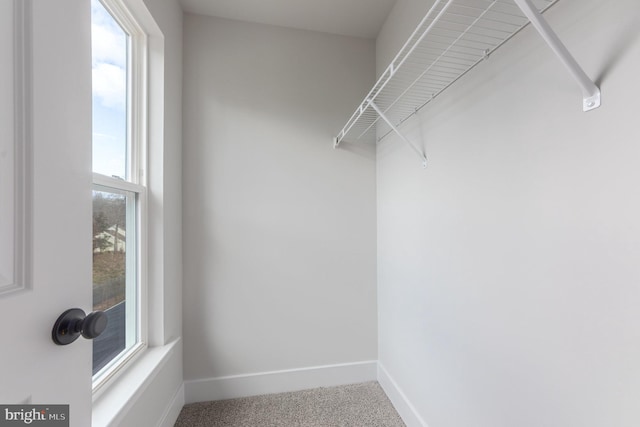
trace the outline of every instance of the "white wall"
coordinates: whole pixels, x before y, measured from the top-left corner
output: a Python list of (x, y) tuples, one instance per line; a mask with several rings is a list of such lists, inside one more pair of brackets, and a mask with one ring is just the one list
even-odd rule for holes
[[(150, 150), (149, 156), (151, 165), (162, 165), (162, 169), (150, 168), (150, 183), (163, 191), (154, 191), (150, 200), (150, 209), (153, 213), (151, 219), (151, 232), (157, 237), (161, 237), (161, 241), (149, 248), (158, 269), (151, 278), (150, 286), (154, 287), (154, 280), (164, 283), (163, 295), (155, 295), (153, 303), (162, 305), (162, 319), (151, 319), (152, 322), (162, 322), (161, 333), (151, 337), (155, 345), (162, 345), (182, 335), (182, 168), (182, 36), (183, 12), (177, 0), (144, 0), (161, 30), (164, 37), (164, 79), (163, 128), (150, 129), (150, 133), (161, 132), (164, 143), (161, 150)], [(152, 97), (151, 101), (152, 109), (155, 104)], [(153, 61), (153, 45), (151, 52)]]
[[(410, 138), (425, 146), (430, 163), (424, 171), (414, 154), (394, 136), (377, 147), (379, 361), (416, 411), (404, 413), (410, 425), (421, 425), (420, 418), (431, 427), (640, 426), (640, 369), (640, 232), (638, 95), (640, 91), (640, 7), (636, 1), (563, 0), (545, 15), (589, 74), (602, 84), (603, 107), (583, 114), (579, 89), (532, 28), (527, 28), (403, 127)], [(399, 0), (378, 40), (378, 67), (386, 65), (429, 6), (416, 1)]]
[(376, 346), (375, 154), (372, 147), (348, 147), (333, 151), (331, 140), (374, 80), (374, 41), (191, 15), (185, 15), (184, 52), (184, 278), (185, 379), (192, 380), (373, 360), (377, 359)]

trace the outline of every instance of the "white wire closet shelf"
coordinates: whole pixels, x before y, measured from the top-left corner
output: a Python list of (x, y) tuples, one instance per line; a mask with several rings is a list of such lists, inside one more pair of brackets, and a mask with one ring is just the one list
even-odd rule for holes
[(494, 51), (511, 38), (530, 22), (570, 72), (582, 90), (584, 112), (600, 106), (600, 90), (584, 72), (544, 19), (542, 13), (560, 0), (435, 0), (434, 4), (334, 140), (334, 148), (343, 141), (356, 142), (374, 142), (394, 131), (418, 154), (426, 168), (426, 157), (419, 148), (402, 135), (398, 127), (490, 55)]

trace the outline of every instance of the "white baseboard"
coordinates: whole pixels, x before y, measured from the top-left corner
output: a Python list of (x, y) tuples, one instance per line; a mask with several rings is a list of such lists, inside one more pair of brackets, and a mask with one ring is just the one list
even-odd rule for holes
[(364, 361), (361, 362), (320, 366), (306, 368), (267, 372), (243, 375), (229, 376), (195, 380), (188, 380), (184, 382), (185, 402), (190, 403), (219, 400), (258, 395), (296, 391), (320, 387), (326, 387), (374, 381), (377, 379), (377, 361)]
[(173, 398), (167, 408), (164, 412), (158, 424), (158, 427), (173, 427), (178, 418), (181, 410), (185, 403), (184, 382), (176, 392)]
[(428, 427), (426, 423), (419, 414), (416, 409), (386, 370), (382, 364), (378, 362), (378, 371), (377, 378), (379, 383), (389, 398), (389, 399), (403, 420), (407, 427)]

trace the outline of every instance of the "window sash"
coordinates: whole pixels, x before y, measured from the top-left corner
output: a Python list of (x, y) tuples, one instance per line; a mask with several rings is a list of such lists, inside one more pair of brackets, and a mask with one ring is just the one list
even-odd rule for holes
[(148, 297), (146, 277), (147, 258), (146, 228), (147, 190), (144, 186), (94, 173), (94, 181), (93, 190), (120, 194), (127, 197), (127, 206), (132, 203), (126, 210), (127, 224), (135, 223), (135, 233), (128, 232), (126, 243), (127, 284), (131, 283), (134, 285), (126, 287), (126, 301), (135, 301), (135, 303), (126, 305), (126, 319), (136, 319), (131, 324), (127, 322), (127, 328), (125, 350), (109, 362), (93, 376), (93, 392), (97, 392), (103, 386), (143, 350), (147, 347), (147, 301)]
[(135, 257), (133, 272), (127, 271), (127, 275), (134, 274), (136, 286), (130, 291), (127, 286), (127, 292), (135, 292), (136, 307), (127, 305), (127, 316), (134, 316), (137, 342), (127, 342), (126, 347), (132, 346), (120, 355), (112, 360), (93, 377), (93, 389), (94, 395), (112, 379), (120, 374), (127, 365), (147, 347), (147, 302), (148, 298), (147, 283), (147, 225), (148, 221), (147, 208), (148, 204), (147, 187), (147, 145), (148, 131), (147, 127), (148, 113), (147, 97), (148, 93), (148, 37), (125, 4), (126, 0), (99, 0), (128, 36), (127, 53), (128, 57), (127, 78), (127, 148), (126, 179), (122, 180), (97, 173), (93, 174), (94, 189), (99, 191), (101, 187), (110, 192), (122, 192), (133, 196), (135, 209), (131, 212), (127, 211), (127, 215), (133, 215), (136, 226), (134, 243), (135, 248), (130, 255), (127, 247), (127, 268), (129, 264), (129, 256)]
[(147, 139), (148, 135), (147, 122), (148, 66), (148, 37), (124, 3), (124, 0), (99, 0), (128, 36), (127, 54), (128, 58), (127, 81), (127, 115), (128, 127), (127, 131), (126, 172), (125, 181), (145, 186), (147, 182), (146, 176), (147, 158)]

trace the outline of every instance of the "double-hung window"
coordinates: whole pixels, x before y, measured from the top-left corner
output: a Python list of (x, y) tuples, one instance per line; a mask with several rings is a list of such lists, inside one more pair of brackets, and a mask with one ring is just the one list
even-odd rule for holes
[(107, 330), (93, 342), (93, 381), (95, 390), (145, 347), (145, 283), (146, 173), (146, 36), (121, 0), (91, 0), (92, 26), (93, 190), (93, 310), (103, 310), (108, 316)]

